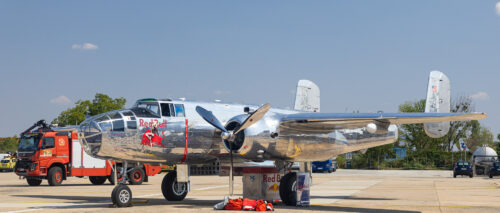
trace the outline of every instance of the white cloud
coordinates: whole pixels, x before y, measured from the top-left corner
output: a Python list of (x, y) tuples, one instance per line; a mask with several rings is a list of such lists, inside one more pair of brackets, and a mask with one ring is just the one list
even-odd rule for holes
[(478, 92), (469, 96), (471, 97), (469, 98), (476, 100), (488, 100), (490, 99), (489, 95), (485, 92)]
[(91, 50), (97, 50), (99, 47), (97, 45), (89, 43), (84, 43), (82, 44), (74, 44), (72, 45), (72, 49)]
[(500, 15), (500, 1), (498, 2), (497, 2), (495, 7), (496, 9), (497, 14)]
[(61, 96), (54, 98), (50, 100), (50, 103), (61, 105), (68, 105), (72, 103), (72, 102), (68, 97), (64, 96)]

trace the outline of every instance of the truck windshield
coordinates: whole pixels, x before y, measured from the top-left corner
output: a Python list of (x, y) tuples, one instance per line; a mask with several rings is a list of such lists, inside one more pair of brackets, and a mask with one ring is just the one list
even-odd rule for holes
[(10, 160), (1, 160), (1, 163), (10, 163)]
[(36, 151), (38, 146), (39, 140), (37, 137), (22, 137), (20, 141), (20, 142), (19, 146), (18, 151)]

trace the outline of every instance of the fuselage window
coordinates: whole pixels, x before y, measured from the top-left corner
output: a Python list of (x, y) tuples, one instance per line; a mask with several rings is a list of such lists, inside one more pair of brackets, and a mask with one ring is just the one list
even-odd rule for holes
[(127, 121), (127, 128), (130, 129), (137, 129), (137, 125), (136, 121)]
[(183, 104), (175, 104), (175, 109), (177, 118), (178, 117), (185, 117), (184, 108)]
[(162, 116), (167, 117), (171, 117), (175, 116), (172, 104), (166, 103), (161, 103)]
[(113, 131), (122, 131), (123, 133), (124, 129), (124, 121), (120, 119), (121, 120), (115, 120), (112, 122), (113, 126)]

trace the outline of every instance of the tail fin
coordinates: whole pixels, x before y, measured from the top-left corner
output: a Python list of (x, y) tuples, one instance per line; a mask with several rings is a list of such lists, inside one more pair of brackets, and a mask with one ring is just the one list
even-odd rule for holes
[[(425, 113), (450, 113), (450, 82), (447, 76), (441, 72), (437, 71), (433, 71), (430, 73), (427, 94), (425, 109)], [(424, 129), (426, 133), (429, 137), (436, 138), (442, 137), (448, 133), (450, 126), (450, 122), (442, 122), (438, 123), (424, 123)]]
[(307, 80), (299, 80), (297, 86), (294, 109), (297, 110), (305, 111), (318, 112), (320, 111), (320, 92), (319, 88), (316, 84), (311, 81)]

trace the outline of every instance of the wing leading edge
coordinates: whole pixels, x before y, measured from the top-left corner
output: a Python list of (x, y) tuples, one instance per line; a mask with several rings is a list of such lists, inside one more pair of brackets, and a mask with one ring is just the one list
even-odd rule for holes
[(298, 113), (288, 115), (283, 118), (280, 123), (280, 134), (315, 134), (328, 133), (335, 130), (361, 128), (373, 122), (379, 122), (391, 124), (406, 124), (429, 123), (453, 121), (480, 120), (488, 116), (484, 113)]

